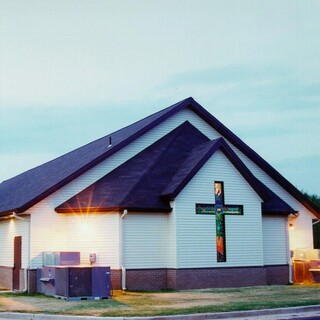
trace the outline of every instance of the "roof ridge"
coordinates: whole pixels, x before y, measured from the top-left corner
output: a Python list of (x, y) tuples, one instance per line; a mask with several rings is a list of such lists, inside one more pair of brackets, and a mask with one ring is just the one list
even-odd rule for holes
[[(47, 162), (30, 169), (0, 183), (0, 206), (0, 214), (14, 211), (19, 212), (25, 211), (43, 199), (80, 176), (82, 174), (103, 161), (170, 117), (185, 108), (189, 108), (204, 121), (217, 131), (234, 146), (240, 150), (247, 157), (252, 161), (293, 197), (299, 201), (304, 207), (317, 217), (320, 217), (320, 212), (298, 189), (241, 139), (191, 97), (189, 97), (133, 123), (123, 128), (117, 130)], [(102, 142), (110, 136), (117, 139), (111, 148), (105, 148)], [(27, 180), (29, 185), (27, 190), (23, 187)]]
[[(178, 111), (194, 101), (192, 98), (187, 98), (155, 113), (131, 124), (77, 148), (49, 161), (21, 173), (0, 183), (0, 188), (4, 189), (3, 199), (5, 199), (0, 209), (0, 214), (14, 211), (19, 212), (24, 212), (35, 204), (59, 189), (93, 167), (138, 138)], [(20, 188), (19, 199), (7, 196), (8, 189), (13, 188), (16, 193), (23, 179), (28, 179), (35, 182), (30, 187), (28, 192)], [(113, 147), (103, 149), (103, 140), (106, 140), (110, 135), (114, 138), (115, 134), (118, 141), (113, 141)], [(58, 174), (52, 174), (56, 170), (63, 167), (63, 171)], [(47, 175), (45, 184), (40, 176)], [(63, 162), (68, 162), (71, 166), (65, 166)], [(52, 179), (48, 179), (48, 173), (51, 173), (51, 178)]]
[[(97, 143), (97, 142), (108, 138), (111, 137), (117, 133), (127, 130), (127, 129), (136, 125), (144, 121), (149, 118), (156, 116), (156, 115), (161, 113), (165, 113), (166, 110), (177, 107), (180, 104), (190, 100), (190, 102), (195, 100), (191, 97), (184, 99), (168, 107), (160, 110), (152, 114), (134, 122), (124, 127), (118, 129), (101, 137), (93, 140), (63, 154), (47, 161), (44, 163), (37, 165), (36, 166), (25, 171), (20, 173), (13, 177), (2, 181), (0, 183), (1, 184), (31, 171), (49, 164), (68, 155), (86, 147), (93, 144)], [(112, 147), (105, 151), (108, 152)]]

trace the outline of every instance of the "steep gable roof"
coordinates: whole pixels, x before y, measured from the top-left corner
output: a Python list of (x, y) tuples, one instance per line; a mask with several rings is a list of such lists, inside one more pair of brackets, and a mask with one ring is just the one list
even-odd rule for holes
[(97, 211), (108, 211), (116, 209), (120, 210), (124, 208), (137, 211), (161, 211), (166, 212), (171, 211), (168, 201), (162, 200), (159, 196), (177, 170), (183, 163), (192, 148), (209, 140), (209, 139), (187, 121), (133, 157), (81, 192), (56, 208), (56, 212), (75, 212), (84, 210)]
[(268, 174), (288, 192), (305, 206), (309, 210), (318, 217), (320, 218), (320, 214), (311, 202), (296, 188), (262, 158), (192, 98), (188, 98), (141, 120), (131, 125), (119, 130), (68, 153), (62, 156), (1, 183), (0, 186), (0, 216), (9, 214), (12, 212), (22, 213), (40, 201), (110, 156), (176, 113), (183, 109), (188, 108), (194, 112), (216, 130)]
[(171, 212), (170, 200), (176, 197), (184, 187), (217, 150), (221, 150), (258, 194), (268, 205), (268, 213), (287, 214), (295, 212), (291, 207), (273, 193), (257, 179), (251, 173), (234, 152), (222, 138), (211, 141), (190, 123), (187, 121), (130, 159), (78, 194), (74, 196), (56, 208), (58, 213), (75, 212), (97, 212), (127, 209), (131, 211), (166, 212)]

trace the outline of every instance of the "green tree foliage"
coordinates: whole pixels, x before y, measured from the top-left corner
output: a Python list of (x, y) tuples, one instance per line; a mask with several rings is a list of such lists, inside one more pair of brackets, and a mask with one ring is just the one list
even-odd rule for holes
[(320, 196), (319, 196), (315, 194), (311, 195), (306, 192), (303, 192), (303, 193), (315, 206), (319, 211), (320, 209)]

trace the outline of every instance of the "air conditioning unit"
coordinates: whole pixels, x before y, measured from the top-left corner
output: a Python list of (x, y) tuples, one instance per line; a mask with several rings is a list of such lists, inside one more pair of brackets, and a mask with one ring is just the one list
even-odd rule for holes
[(98, 299), (109, 298), (111, 295), (111, 276), (110, 267), (96, 266), (92, 267), (86, 266), (54, 266), (52, 267), (44, 267), (40, 269), (41, 273), (40, 281), (42, 284), (41, 291), (47, 295), (49, 295), (68, 300), (91, 299)]
[(316, 249), (306, 249), (302, 248), (300, 249), (295, 249), (294, 252), (294, 260), (299, 261), (304, 261), (319, 260), (320, 258), (320, 250)]
[(43, 265), (44, 267), (51, 266), (55, 266), (76, 265), (80, 265), (80, 252), (42, 252), (42, 257)]

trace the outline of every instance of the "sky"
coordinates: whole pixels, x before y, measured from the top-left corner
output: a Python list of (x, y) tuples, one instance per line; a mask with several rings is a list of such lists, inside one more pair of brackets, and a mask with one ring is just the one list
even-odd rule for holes
[(182, 0), (123, 0), (119, 1), (97, 0), (0, 0), (0, 181), (5, 180), (123, 127), (186, 98), (191, 96), (266, 160), (298, 189), (320, 196), (320, 1), (274, 0), (225, 0)]

